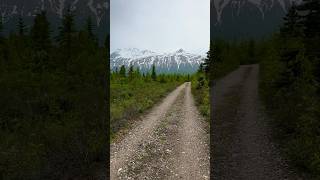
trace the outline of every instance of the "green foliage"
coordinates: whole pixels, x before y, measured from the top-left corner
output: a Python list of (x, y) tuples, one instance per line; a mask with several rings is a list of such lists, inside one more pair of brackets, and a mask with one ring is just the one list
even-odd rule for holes
[[(256, 50), (256, 46), (255, 41), (251, 40), (248, 42), (248, 53), (247, 51), (248, 55), (247, 54), (248, 58), (248, 64), (253, 64), (257, 62), (256, 59), (256, 52), (255, 54)], [(243, 64), (245, 63), (240, 63)]]
[[(205, 74), (199, 70), (199, 72), (193, 75), (192, 74), (191, 81), (192, 92), (195, 99), (196, 104), (201, 114), (209, 121), (210, 117), (210, 109), (209, 88), (209, 84), (205, 77)], [(202, 67), (198, 68), (201, 69), (201, 68)]]
[[(16, 33), (5, 39), (0, 44), (0, 97), (0, 179), (63, 179), (68, 177), (73, 179), (80, 178), (94, 178), (98, 167), (104, 168), (107, 158), (106, 150), (108, 146), (107, 105), (106, 83), (108, 63), (106, 55), (109, 47), (94, 47), (83, 31), (78, 32), (74, 30), (71, 45), (77, 48), (68, 59), (61, 50), (64, 44), (55, 45), (51, 42), (49, 24), (44, 11), (35, 17), (29, 36), (24, 30), (21, 19)], [(64, 63), (69, 63), (67, 71)]]
[(42, 11), (41, 13), (36, 16), (34, 20), (34, 24), (31, 29), (31, 37), (33, 45), (33, 48), (36, 50), (40, 50), (47, 51), (50, 49), (51, 45), (50, 34), (50, 30), (49, 23), (46, 16), (46, 12)]
[[(157, 77), (155, 67), (155, 65), (153, 65), (152, 68), (151, 78), (155, 81)], [(178, 77), (178, 76), (177, 75), (177, 77)]]
[(90, 40), (91, 39), (93, 41), (95, 42), (93, 43), (97, 43), (97, 39), (94, 34), (93, 31), (94, 31), (94, 27), (91, 17), (88, 17), (86, 24), (86, 32)]
[[(273, 118), (278, 130), (278, 135), (281, 143), (287, 155), (294, 164), (301, 169), (308, 172), (313, 175), (316, 180), (320, 177), (320, 138), (319, 134), (320, 126), (320, 117), (319, 88), (319, 84), (317, 79), (319, 68), (315, 59), (316, 55), (313, 50), (318, 48), (318, 45), (308, 43), (313, 41), (313, 39), (317, 39), (317, 33), (311, 34), (315, 29), (320, 30), (319, 26), (309, 22), (317, 22), (318, 20), (311, 20), (314, 16), (309, 14), (303, 17), (298, 16), (298, 10), (314, 9), (317, 5), (311, 6), (307, 4), (316, 2), (312, 0), (300, 7), (293, 6), (284, 19), (285, 21), (280, 30), (280, 34), (276, 34), (269, 40), (263, 43), (263, 48), (265, 52), (260, 54), (261, 64), (261, 74), (260, 91), (268, 110)], [(310, 10), (309, 13), (315, 13)]]
[(133, 79), (135, 75), (134, 72), (132, 64), (129, 68), (128, 72), (128, 76), (129, 80), (133, 80)]
[(123, 64), (120, 68), (120, 72), (119, 73), (121, 77), (126, 77), (126, 69), (124, 65)]
[(25, 25), (23, 20), (21, 16), (19, 16), (17, 27), (18, 31), (20, 36), (24, 36), (26, 32), (26, 25)]
[[(317, 0), (304, 0), (304, 3), (297, 8), (302, 11), (308, 13), (302, 13), (304, 14), (301, 18), (301, 23), (303, 24), (304, 42), (307, 56), (313, 63), (316, 68), (315, 67), (315, 72), (314, 72), (316, 77), (317, 83), (320, 83), (320, 70), (319, 72), (320, 64), (320, 48), (319, 44), (320, 40), (320, 2)], [(319, 93), (320, 95), (320, 90)]]
[[(237, 42), (229, 42), (221, 39), (217, 39), (213, 41), (212, 41), (210, 45), (210, 48), (207, 54), (207, 59), (206, 57), (205, 62), (201, 68), (203, 68), (206, 75), (207, 80), (210, 82), (223, 76), (230, 72), (238, 67), (243, 60), (244, 59), (248, 59), (248, 54), (243, 50), (246, 44), (241, 43)], [(199, 69), (200, 73), (203, 70)]]
[(0, 18), (0, 36), (1, 34), (3, 29), (3, 25), (2, 18)]
[[(200, 63), (198, 71), (199, 73), (203, 72), (201, 73), (205, 72), (204, 65), (203, 63)], [(209, 59), (208, 57), (207, 59)]]
[(253, 41), (249, 41), (231, 42), (220, 39), (216, 39), (210, 43), (210, 47), (205, 60), (203, 64), (201, 64), (197, 73), (197, 74), (192, 77), (192, 90), (201, 113), (209, 119), (210, 105), (209, 91), (209, 87), (212, 85), (213, 81), (218, 79), (222, 77), (239, 67), (240, 64), (257, 63), (256, 51), (257, 47), (256, 43)]
[(282, 27), (280, 29), (282, 35), (287, 38), (301, 36), (302, 34), (302, 26), (299, 14), (298, 15), (298, 10), (296, 5), (293, 2), (293, 4), (289, 10), (287, 15), (284, 18), (284, 23)]
[[(72, 11), (71, 10), (70, 5), (67, 9), (66, 13), (63, 15), (61, 27), (60, 25), (59, 29), (59, 33), (56, 39), (59, 44), (62, 55), (61, 59), (70, 59), (74, 52), (76, 48), (76, 46), (75, 48), (76, 42), (74, 42), (76, 34), (74, 20), (74, 15)], [(69, 62), (68, 60), (66, 65), (65, 63), (65, 66), (69, 66)]]

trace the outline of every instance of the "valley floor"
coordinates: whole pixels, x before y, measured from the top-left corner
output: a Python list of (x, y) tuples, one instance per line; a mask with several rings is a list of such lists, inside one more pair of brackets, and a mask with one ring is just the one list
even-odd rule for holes
[(136, 125), (121, 139), (111, 145), (111, 154), (110, 171), (111, 179), (209, 179), (209, 129), (208, 123), (199, 113), (194, 103), (193, 97), (191, 93), (191, 84), (187, 82), (177, 88), (166, 97), (148, 113), (141, 117), (141, 121), (137, 121)]

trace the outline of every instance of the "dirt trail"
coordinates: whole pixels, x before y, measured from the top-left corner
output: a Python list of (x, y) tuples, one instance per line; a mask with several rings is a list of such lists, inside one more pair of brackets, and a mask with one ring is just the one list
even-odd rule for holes
[(124, 139), (117, 143), (111, 145), (111, 154), (110, 173), (111, 179), (209, 179), (209, 136), (208, 123), (202, 118), (194, 104), (194, 101), (191, 92), (191, 87), (190, 83), (184, 83), (171, 93), (160, 103), (155, 107), (136, 124)]
[(211, 179), (234, 179), (265, 180), (294, 179), (299, 179), (294, 172), (289, 169), (286, 162), (281, 157), (279, 151), (273, 142), (271, 136), (271, 128), (267, 118), (260, 106), (258, 92), (258, 85), (259, 65), (244, 65), (224, 78), (219, 80), (214, 86), (211, 91), (212, 112), (211, 146), (212, 150), (211, 159)]

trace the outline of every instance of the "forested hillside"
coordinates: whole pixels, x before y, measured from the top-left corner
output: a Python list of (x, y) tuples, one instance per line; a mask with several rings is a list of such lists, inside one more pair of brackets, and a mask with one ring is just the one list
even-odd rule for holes
[[(72, 10), (67, 10), (64, 14), (60, 26), (58, 36), (54, 37), (50, 34), (53, 30), (47, 19), (46, 12), (41, 12), (35, 16), (33, 25), (28, 29), (21, 17), (16, 23), (16, 31), (11, 33), (9, 37), (0, 36), (0, 173), (0, 179), (70, 179), (102, 176), (106, 175), (106, 167), (108, 140), (107, 136), (108, 132), (107, 82), (109, 65), (108, 61), (109, 43), (107, 39), (104, 47), (99, 47), (97, 38), (95, 36), (95, 29), (89, 17), (81, 30), (76, 29), (74, 25), (74, 16)], [(0, 32), (7, 28), (0, 22)]]

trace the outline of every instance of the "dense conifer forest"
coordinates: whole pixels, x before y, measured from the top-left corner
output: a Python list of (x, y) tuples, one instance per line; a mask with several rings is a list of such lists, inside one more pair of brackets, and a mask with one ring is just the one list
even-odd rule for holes
[(109, 39), (105, 40), (104, 46), (100, 46), (94, 32), (95, 27), (89, 17), (80, 31), (75, 28), (73, 12), (69, 9), (64, 15), (56, 37), (52, 35), (53, 30), (50, 26), (45, 12), (41, 12), (35, 16), (33, 25), (29, 28), (25, 25), (22, 16), (17, 23), (17, 29), (8, 36), (4, 36), (1, 32), (7, 27), (0, 22), (0, 132), (0, 179), (52, 179), (85, 178), (103, 176), (107, 173), (108, 123), (108, 108), (107, 104), (108, 90), (108, 69)]
[(281, 130), (277, 135), (285, 152), (293, 163), (300, 169), (313, 175), (318, 179), (320, 176), (320, 107), (319, 101), (320, 95), (320, 75), (320, 51), (319, 47), (320, 37), (320, 2), (317, 0), (305, 0), (301, 6), (293, 5), (284, 19), (284, 23), (279, 32), (274, 34), (272, 38), (261, 43), (262, 52), (261, 57), (261, 80), (260, 87), (262, 96), (269, 111), (270, 116), (274, 119), (277, 129)]

